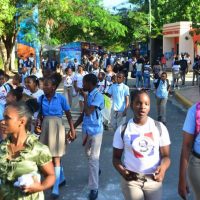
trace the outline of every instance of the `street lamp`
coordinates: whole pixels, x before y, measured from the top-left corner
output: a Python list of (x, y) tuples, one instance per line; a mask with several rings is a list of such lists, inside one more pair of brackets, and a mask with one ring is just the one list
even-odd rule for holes
[(150, 37), (150, 40), (149, 38), (150, 44), (150, 65), (152, 65), (152, 47), (151, 49), (152, 43), (151, 38), (152, 24), (151, 15), (152, 17), (151, 8), (151, 0), (149, 0), (149, 29), (150, 35), (149, 33)]

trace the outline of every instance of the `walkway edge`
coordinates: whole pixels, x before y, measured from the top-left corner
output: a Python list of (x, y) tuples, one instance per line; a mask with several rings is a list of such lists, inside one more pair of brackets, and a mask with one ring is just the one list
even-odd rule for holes
[(194, 104), (194, 103), (182, 95), (180, 92), (176, 91), (173, 93), (175, 93), (175, 97), (184, 107), (189, 108)]

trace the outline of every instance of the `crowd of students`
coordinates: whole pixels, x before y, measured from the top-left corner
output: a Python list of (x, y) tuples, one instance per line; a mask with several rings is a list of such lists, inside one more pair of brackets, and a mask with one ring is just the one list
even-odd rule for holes
[[(89, 172), (88, 176), (89, 200), (95, 200), (98, 196), (100, 170), (99, 165), (99, 159), (104, 131), (110, 128), (115, 132), (113, 142), (113, 165), (122, 176), (122, 191), (126, 200), (154, 199), (162, 200), (162, 183), (166, 171), (170, 165), (170, 140), (168, 131), (166, 127), (166, 106), (170, 87), (167, 74), (157, 60), (152, 69), (147, 58), (131, 59), (118, 58), (114, 59), (105, 54), (101, 60), (96, 57), (83, 57), (82, 64), (70, 65), (67, 60), (55, 70), (43, 67), (41, 73), (34, 65), (30, 68), (23, 65), (19, 72), (15, 74), (11, 81), (5, 71), (0, 71), (0, 118), (1, 122), (0, 129), (1, 136), (0, 153), (0, 177), (1, 181), (0, 194), (0, 199), (44, 199), (43, 191), (52, 187), (52, 197), (59, 198), (59, 188), (65, 181), (62, 159), (66, 145), (75, 140), (77, 136), (76, 129), (82, 123), (82, 141), (88, 160), (88, 166)], [(150, 79), (150, 72), (153, 71), (154, 84), (157, 106), (157, 121), (148, 116), (150, 109), (150, 97), (147, 89), (151, 88)], [(78, 98), (80, 115), (76, 122), (73, 122), (70, 109), (73, 105), (73, 98)], [(131, 94), (126, 82), (128, 71), (133, 71), (133, 75), (136, 79), (136, 89)], [(194, 131), (188, 128), (191, 117), (187, 117), (184, 127), (186, 144), (191, 145), (191, 135)], [(180, 176), (182, 181), (178, 184), (180, 196), (185, 197), (185, 177)], [(183, 159), (188, 159), (188, 155), (185, 150), (182, 156), (181, 175), (185, 175), (186, 169)], [(65, 113), (69, 124), (70, 130), (66, 133), (62, 118)], [(127, 122), (126, 116), (129, 108), (133, 111), (133, 117)], [(58, 87), (63, 80), (64, 94), (57, 93)], [(195, 149), (193, 156), (198, 154)], [(192, 115), (190, 110), (188, 115)]]

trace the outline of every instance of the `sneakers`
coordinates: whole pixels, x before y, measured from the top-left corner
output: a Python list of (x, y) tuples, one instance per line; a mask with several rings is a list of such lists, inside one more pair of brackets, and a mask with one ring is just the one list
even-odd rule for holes
[(96, 200), (98, 196), (98, 190), (91, 190), (89, 196), (89, 200)]

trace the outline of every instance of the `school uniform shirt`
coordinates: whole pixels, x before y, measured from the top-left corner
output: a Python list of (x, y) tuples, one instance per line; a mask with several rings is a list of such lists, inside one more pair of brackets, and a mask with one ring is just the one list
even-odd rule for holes
[(113, 143), (113, 147), (119, 149), (124, 149), (124, 162), (125, 168), (133, 172), (147, 174), (151, 174), (155, 172), (157, 168), (160, 164), (161, 159), (160, 154), (160, 147), (162, 147), (170, 145), (170, 140), (168, 131), (166, 127), (160, 122), (162, 132), (160, 133), (158, 129), (155, 124), (154, 120), (152, 118), (148, 117), (147, 121), (144, 125), (140, 126), (134, 123), (133, 119), (130, 119), (125, 130), (123, 140), (121, 134), (121, 126), (117, 129), (114, 135)]
[(87, 74), (89, 74), (85, 71), (84, 70), (82, 74), (78, 73), (76, 73), (74, 77), (74, 81), (77, 81), (77, 87), (79, 88), (83, 88), (83, 77)]
[(94, 89), (94, 90), (89, 93), (88, 92), (87, 104), (90, 108), (90, 106), (95, 106), (95, 110), (89, 115), (84, 114), (82, 128), (83, 133), (90, 135), (94, 135), (98, 134), (103, 133), (103, 120), (102, 116), (101, 111), (104, 107), (104, 99), (103, 95), (99, 92), (97, 88)]
[(179, 65), (174, 65), (173, 64), (172, 69), (174, 73), (179, 73), (181, 66)]
[(29, 75), (33, 75), (37, 77), (38, 79), (43, 77), (42, 73), (40, 72), (42, 71), (37, 70), (36, 73), (32, 73)]
[(61, 65), (63, 73), (65, 70), (69, 65), (69, 63), (62, 63)]
[(6, 97), (11, 88), (10, 87), (7, 83), (4, 83), (0, 88), (0, 104), (5, 105), (6, 103)]
[(142, 72), (146, 75), (150, 76), (151, 66), (152, 65), (146, 64), (144, 66), (144, 72)]
[(32, 96), (33, 98), (40, 99), (38, 98), (42, 95), (44, 95), (44, 94), (43, 90), (39, 89), (34, 93), (31, 93), (30, 91), (30, 96)]
[[(196, 110), (197, 110), (196, 108), (197, 104), (195, 104), (191, 107), (190, 107), (187, 113), (183, 127), (183, 131), (189, 133), (187, 134), (193, 135), (195, 134), (196, 124)], [(196, 153), (200, 154), (200, 135), (198, 132), (198, 135), (196, 137), (194, 141), (193, 148)]]
[(168, 98), (168, 92), (169, 94), (168, 90), (168, 86), (167, 81), (164, 81), (160, 80), (158, 87), (156, 90), (156, 96), (160, 98)]
[(31, 94), (30, 90), (25, 87), (24, 86), (23, 93), (29, 96), (31, 95)]
[(1, 104), (0, 105), (0, 120), (3, 120), (4, 118), (3, 114), (4, 114), (5, 109), (5, 105)]
[(55, 94), (49, 102), (45, 95), (43, 99), (41, 99), (42, 97), (40, 96), (38, 100), (38, 102), (41, 106), (41, 100), (42, 102), (42, 112), (43, 116), (55, 116), (61, 118), (62, 118), (63, 114), (63, 111), (69, 111), (70, 109), (70, 108), (65, 97), (62, 95), (58, 93), (55, 93)]
[(108, 81), (104, 80), (103, 81), (99, 81), (98, 84), (98, 86), (97, 87), (100, 93), (107, 93), (108, 89), (109, 89), (110, 83)]
[(109, 73), (106, 73), (106, 80), (111, 83), (112, 83), (112, 80), (111, 79), (114, 74), (115, 76), (115, 73), (113, 72)]
[(119, 84), (115, 84), (111, 85), (108, 91), (108, 95), (109, 93), (112, 97), (113, 102), (112, 107), (113, 110), (116, 111), (123, 112), (125, 109), (125, 97), (130, 95), (129, 88), (128, 86), (123, 83)]
[(93, 71), (91, 73), (95, 75), (97, 78), (100, 71), (101, 72), (105, 72), (103, 70), (98, 68), (98, 69), (91, 70)]
[(25, 84), (25, 78), (29, 76), (29, 73), (27, 71), (25, 74), (21, 74), (22, 82), (22, 86), (26, 85)]
[(72, 87), (73, 85), (74, 76), (73, 73), (70, 77), (69, 75), (64, 75), (64, 87)]
[(141, 63), (136, 63), (136, 68), (137, 72), (142, 72), (142, 70), (143, 64)]

